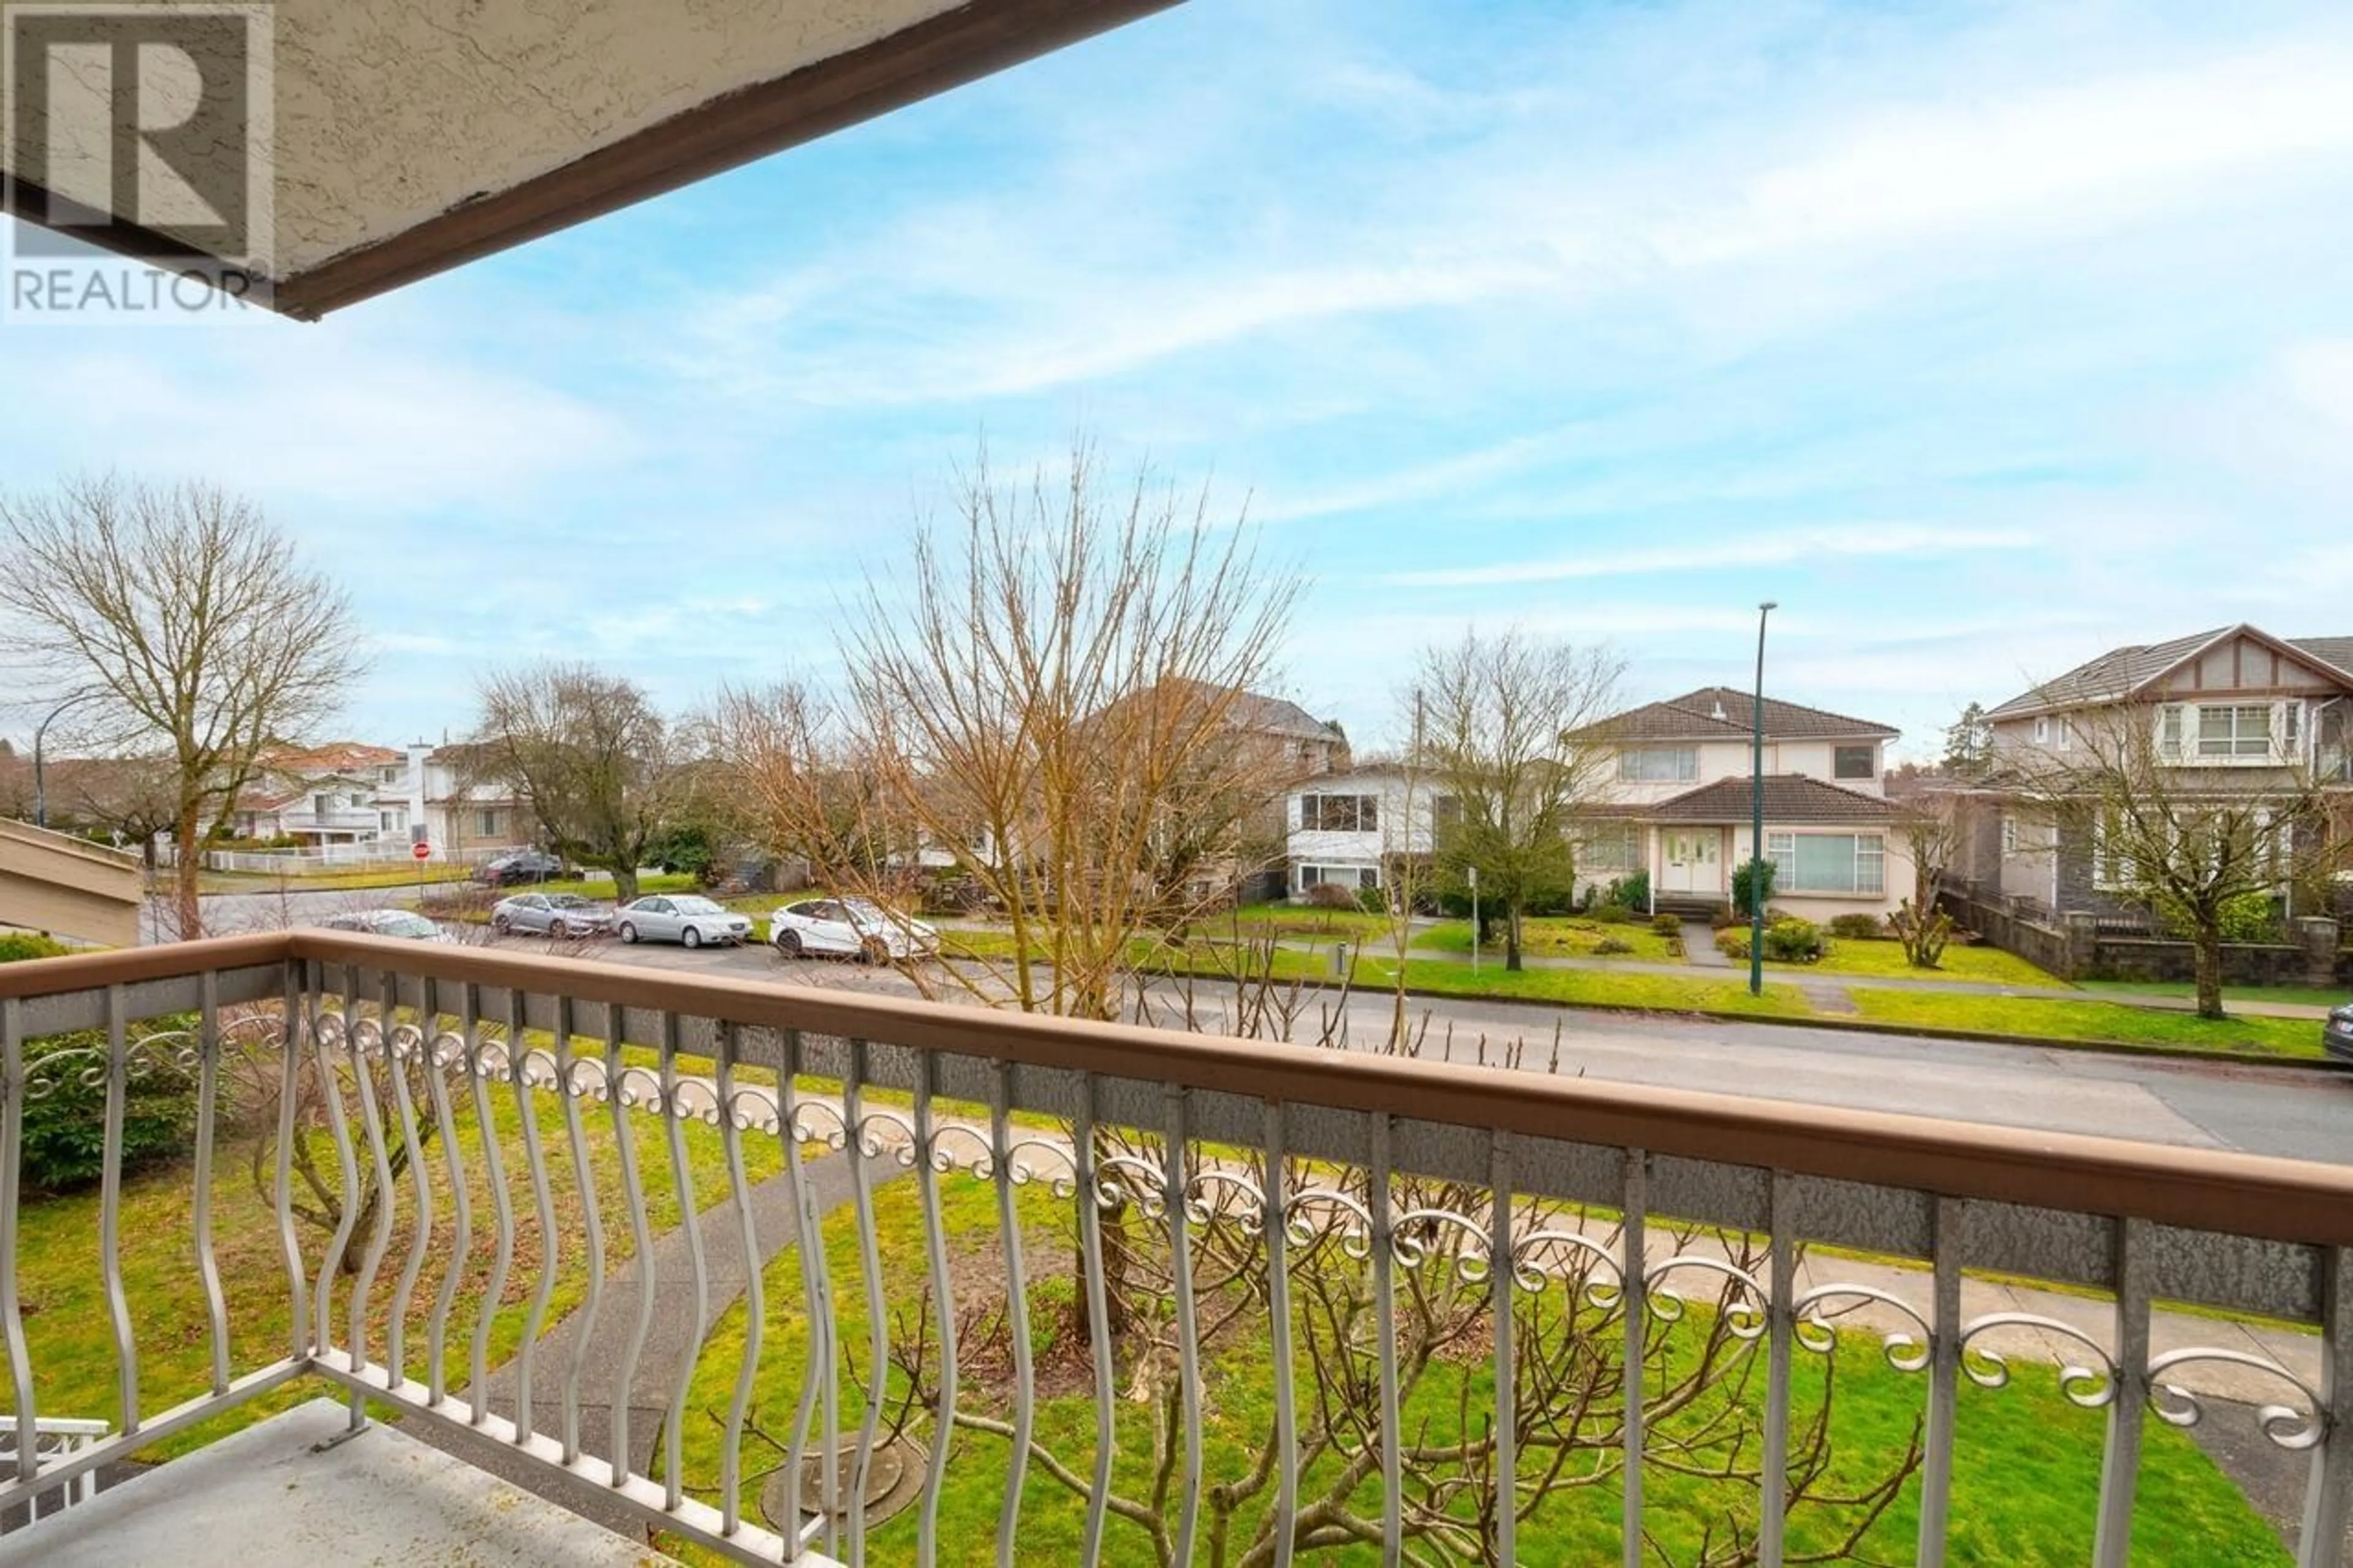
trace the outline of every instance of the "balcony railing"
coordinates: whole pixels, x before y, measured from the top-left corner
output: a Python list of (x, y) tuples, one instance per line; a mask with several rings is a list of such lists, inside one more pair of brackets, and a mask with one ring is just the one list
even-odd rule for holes
[[(2023, 1399), (2024, 1368), (2062, 1344), (2057, 1394), (2100, 1415), (2100, 1472), (2084, 1555), (2124, 1564), (2137, 1520), (2168, 1502), (2139, 1482), (2147, 1434), (2201, 1419), (2200, 1368), (2263, 1384), (2263, 1436), (2306, 1465), (2297, 1552), (2307, 1568), (2340, 1563), (2353, 1489), (2353, 1169), (1588, 1081), (1541, 1073), (1060, 1020), (533, 956), (301, 931), (0, 966), (0, 1315), (12, 1424), (103, 1417), (111, 1433), (68, 1448), (16, 1444), (2, 1510), (311, 1378), (397, 1412), (411, 1432), (500, 1455), (501, 1473), (596, 1518), (626, 1517), (744, 1563), (923, 1562), (993, 1533), (997, 1562), (1299, 1561), (1346, 1542), (1389, 1561), (1506, 1562), (1603, 1492), (1604, 1552), (1629, 1563), (1694, 1560), (1736, 1538), (1737, 1560), (1782, 1563), (1799, 1527), (1837, 1536), (1877, 1495), (1819, 1466), (1835, 1377), (1897, 1379), (1919, 1394), (1917, 1437), (1888, 1452), (1886, 1493), (1917, 1508), (1905, 1547), (1934, 1564), (1974, 1499), (1954, 1495), (1963, 1399)], [(90, 1263), (114, 1366), (100, 1409), (47, 1410), (56, 1390), (90, 1383), (85, 1318), (27, 1300), (42, 1245), (25, 1177), (28, 1113), (65, 1091), (100, 1104), (102, 1166)], [(124, 1163), (142, 1094), (177, 1076), (195, 1091), (193, 1161), (143, 1177)], [(2292, 1369), (2221, 1321), (2153, 1335), (2158, 1301), (2282, 1319), (2314, 1331), (2312, 1366)], [(1989, 1275), (2098, 1294), (2094, 1319), (1985, 1307)], [(172, 1325), (144, 1249), (165, 1248), (191, 1271), (189, 1332)], [(1918, 1289), (1891, 1288), (1885, 1258), (1913, 1260)], [(985, 1471), (988, 1506), (957, 1510)]]

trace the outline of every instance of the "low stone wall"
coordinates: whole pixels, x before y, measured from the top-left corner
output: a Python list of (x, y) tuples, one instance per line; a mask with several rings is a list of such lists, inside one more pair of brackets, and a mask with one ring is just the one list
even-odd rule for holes
[[(1987, 942), (2016, 954), (2062, 978), (2186, 983), (2196, 979), (2195, 947), (2184, 941), (2103, 930), (2101, 918), (2088, 911), (2070, 911), (2055, 920), (2020, 900), (2005, 901), (1947, 891), (1941, 901), (1957, 924)], [(2353, 950), (2343, 946), (2345, 926), (2331, 919), (2305, 919), (2294, 922), (2293, 941), (2278, 943), (2229, 943), (2221, 949), (2225, 984), (2253, 986), (2353, 986)]]
[(1959, 928), (1974, 934), (1980, 941), (2014, 953), (2063, 979), (2078, 978), (2077, 957), (2067, 931), (2043, 922), (2020, 902), (2000, 902), (1947, 890), (1939, 900)]

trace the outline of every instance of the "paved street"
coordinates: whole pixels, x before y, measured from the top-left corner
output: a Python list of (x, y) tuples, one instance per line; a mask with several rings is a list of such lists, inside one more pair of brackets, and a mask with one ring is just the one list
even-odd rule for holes
[[(2353, 1159), (2353, 1074), (2253, 1065), (2244, 1067), (1717, 1020), (1616, 1016), (1538, 1005), (1413, 998), (1417, 1018), (1428, 1016), (1424, 1053), (1475, 1063), (1482, 1042), (1492, 1062), (1514, 1040), (1525, 1041), (1528, 1066), (1546, 1065), (1556, 1026), (1560, 1032), (1559, 1070), (1617, 1081), (1964, 1119), (1999, 1124), (2341, 1162)], [(765, 948), (687, 952), (678, 947), (608, 943), (594, 950), (604, 961), (914, 995), (914, 985), (895, 973), (819, 960), (786, 962)], [(1391, 1005), (1388, 998), (1358, 996), (1348, 1008), (1348, 1037), (1366, 1043), (1385, 1038)], [(1199, 991), (1204, 1027), (1215, 1026), (1214, 992)]]

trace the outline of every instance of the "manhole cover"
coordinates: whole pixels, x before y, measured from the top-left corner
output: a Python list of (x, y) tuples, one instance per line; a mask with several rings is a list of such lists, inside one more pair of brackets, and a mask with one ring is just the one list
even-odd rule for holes
[[(928, 1447), (911, 1436), (879, 1441), (868, 1467), (864, 1492), (864, 1518), (871, 1527), (908, 1508), (921, 1494), (929, 1459)], [(801, 1469), (800, 1511), (803, 1520), (818, 1518), (824, 1510), (826, 1460), (820, 1453), (806, 1456)], [(763, 1486), (762, 1510), (772, 1527), (790, 1538), (800, 1523), (787, 1519), (787, 1472), (781, 1468)], [(852, 1497), (856, 1468), (855, 1440), (846, 1436), (838, 1458), (835, 1518), (846, 1521)]]

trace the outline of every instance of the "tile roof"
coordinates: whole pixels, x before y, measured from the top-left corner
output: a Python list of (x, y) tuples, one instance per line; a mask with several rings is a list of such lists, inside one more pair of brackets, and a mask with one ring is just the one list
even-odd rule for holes
[[(1767, 775), (1763, 781), (1764, 813), (1768, 825), (1883, 823), (1896, 816), (1896, 808), (1887, 801), (1801, 775)], [(1638, 815), (1649, 820), (1716, 824), (1747, 822), (1752, 811), (1750, 781), (1745, 778), (1719, 780), (1641, 810)]]
[(1989, 719), (2008, 718), (2122, 699), (2184, 662), (2203, 648), (2233, 633), (2249, 633), (2263, 640), (2292, 647), (2347, 673), (2353, 674), (2353, 637), (2279, 639), (2244, 624), (2213, 629), (2150, 645), (2135, 645), (2110, 650), (2042, 685), (2003, 702), (1988, 712)]
[(277, 772), (298, 776), (315, 776), (370, 770), (405, 762), (405, 752), (386, 748), (347, 741), (330, 742), (309, 748), (284, 747), (267, 752), (261, 759), (263, 765)]
[[(1717, 685), (1641, 707), (1601, 721), (1582, 733), (1615, 741), (1746, 739), (1751, 735), (1754, 698), (1750, 693)], [(1901, 732), (1890, 726), (1767, 697), (1763, 703), (1767, 739), (1894, 738)]]

